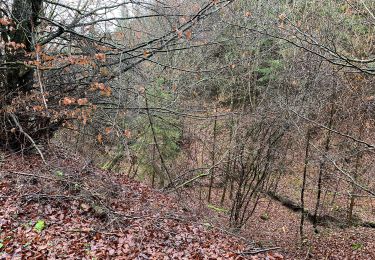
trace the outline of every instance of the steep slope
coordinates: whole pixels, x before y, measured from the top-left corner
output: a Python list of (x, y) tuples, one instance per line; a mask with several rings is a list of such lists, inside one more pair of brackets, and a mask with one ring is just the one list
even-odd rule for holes
[[(49, 165), (44, 165), (37, 156), (8, 155), (0, 164), (0, 259), (22, 259), (26, 258), (41, 259), (198, 259), (226, 259), (263, 258), (267, 255), (251, 255), (245, 242), (201, 224), (195, 217), (188, 214), (178, 207), (174, 201), (166, 195), (150, 188), (125, 176), (102, 171), (92, 166), (77, 155), (71, 155), (59, 150), (47, 156)], [(267, 253), (268, 259), (282, 259), (278, 254)]]

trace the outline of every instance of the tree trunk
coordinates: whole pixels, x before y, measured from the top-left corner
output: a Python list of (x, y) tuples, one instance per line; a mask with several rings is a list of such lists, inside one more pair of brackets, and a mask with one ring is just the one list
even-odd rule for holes
[[(359, 191), (358, 187), (353, 183), (356, 182), (357, 182), (359, 177), (359, 172), (360, 162), (362, 157), (362, 153), (358, 152), (357, 156), (356, 157), (355, 168), (353, 174), (352, 190), (351, 189), (350, 195), (350, 199), (348, 211), (347, 216), (347, 220), (349, 224), (352, 224), (353, 220), (353, 213), (355, 205), (355, 201), (357, 194), (358, 196)], [(363, 124), (362, 124), (359, 131), (359, 138), (361, 138), (363, 133), (364, 128)], [(357, 144), (357, 148), (359, 151), (360, 146), (361, 145)]]
[[(2, 122), (0, 120), (0, 143), (9, 149), (18, 150), (30, 145), (34, 145), (38, 138), (45, 138), (49, 128), (45, 126), (50, 124), (48, 118), (39, 118), (34, 115), (33, 118), (27, 110), (18, 109), (14, 110), (5, 108), (12, 105), (13, 100), (18, 97), (22, 99), (24, 94), (26, 94), (33, 89), (34, 81), (34, 68), (23, 64), (31, 59), (27, 55), (35, 50), (35, 30), (37, 26), (37, 18), (42, 9), (43, 0), (13, 0), (11, 18), (13, 30), (6, 30), (2, 35), (2, 39), (8, 47), (5, 49), (4, 56), (0, 58), (5, 65), (5, 69), (2, 76), (4, 83), (0, 92), (4, 96), (0, 104)], [(38, 130), (43, 129), (42, 133)]]
[(17, 94), (18, 91), (25, 92), (30, 91), (33, 86), (33, 77), (34, 69), (27, 67), (21, 62), (25, 59), (24, 55), (24, 51), (29, 52), (33, 52), (35, 43), (33, 35), (37, 26), (37, 19), (38, 15), (41, 11), (43, 0), (14, 0), (12, 8), (12, 19), (15, 24), (15, 30), (9, 33), (8, 38), (9, 41), (25, 45), (24, 49), (15, 51), (11, 50), (6, 52), (6, 62), (16, 64), (9, 68), (6, 73), (6, 83), (5, 88), (9, 98)]
[(305, 200), (304, 200), (307, 175), (307, 170), (309, 159), (310, 136), (311, 135), (310, 130), (309, 128), (307, 131), (305, 154), (304, 164), (303, 177), (302, 185), (301, 190), (301, 198), (300, 196), (301, 206), (302, 210), (301, 210), (300, 229), (301, 242), (303, 241), (304, 237), (303, 229), (304, 225), (305, 215)]
[[(217, 128), (217, 117), (215, 116), (214, 122), (213, 137), (212, 154), (212, 166), (210, 180), (209, 184), (208, 199), (209, 204), (211, 201), (212, 186), (213, 186), (215, 171), (215, 166), (216, 162), (215, 160), (216, 146)], [(217, 112), (216, 108), (215, 110), (215, 114)]]
[[(319, 165), (319, 169), (318, 184), (317, 183), (318, 188), (317, 195), (316, 204), (314, 214), (313, 227), (315, 232), (318, 233), (317, 226), (318, 216), (318, 212), (320, 207), (321, 201), (322, 185), (323, 177), (325, 169), (325, 163), (326, 157), (329, 151), (331, 138), (331, 131), (328, 131), (327, 136), (325, 141), (325, 145), (323, 155), (321, 161)], [(333, 118), (335, 110), (334, 109), (334, 104), (332, 103), (328, 128), (331, 128), (333, 124)]]

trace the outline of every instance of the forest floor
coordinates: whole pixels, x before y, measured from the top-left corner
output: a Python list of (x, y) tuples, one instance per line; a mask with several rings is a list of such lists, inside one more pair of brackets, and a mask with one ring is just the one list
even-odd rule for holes
[[(252, 216), (238, 235), (254, 241), (258, 246), (267, 248), (280, 247), (279, 251), (287, 259), (328, 259), (332, 260), (345, 259), (375, 259), (375, 228), (356, 226), (345, 227), (346, 214), (348, 199), (348, 194), (335, 193), (335, 190), (348, 190), (348, 187), (340, 187), (346, 182), (338, 182), (335, 178), (330, 181), (326, 180), (324, 188), (328, 191), (323, 197), (324, 206), (319, 213), (337, 218), (344, 221), (337, 223), (328, 223), (324, 226), (318, 226), (319, 233), (315, 233), (312, 224), (306, 219), (304, 225), (304, 240), (300, 236), (300, 223), (301, 213), (293, 211), (266, 195), (261, 198)], [(215, 188), (210, 203), (207, 202), (209, 180), (202, 180), (189, 188), (184, 189), (181, 196), (184, 200), (178, 200), (181, 206), (188, 209), (200, 218), (214, 226), (229, 227), (228, 223), (231, 201), (227, 198), (221, 205), (222, 188)], [(299, 204), (300, 200), (301, 174), (304, 166), (297, 163), (292, 171), (279, 180), (277, 193)], [(191, 148), (186, 154), (192, 154), (191, 158), (197, 158), (192, 164), (191, 168), (199, 168), (203, 161), (211, 161), (209, 157), (203, 159), (203, 147), (198, 140), (210, 140), (212, 134), (202, 125), (200, 132), (193, 134)], [(371, 198), (362, 197), (356, 200), (354, 215), (363, 221), (375, 222), (375, 201)], [(314, 186), (317, 181), (318, 176), (313, 175), (314, 169), (310, 167), (310, 175), (305, 186), (311, 188), (305, 191), (305, 206), (312, 213), (316, 202)], [(296, 154), (287, 160), (293, 160), (300, 155)], [(230, 134), (221, 132), (222, 137)], [(215, 182), (220, 185), (220, 178)], [(194, 125), (190, 121), (187, 125)]]
[(64, 151), (60, 150), (46, 155), (47, 165), (37, 156), (5, 155), (0, 162), (0, 259), (7, 259), (209, 259), (284, 259), (279, 253), (270, 251), (259, 253), (252, 243), (247, 243), (235, 236), (226, 234), (223, 231), (204, 224), (194, 215), (181, 208), (172, 197), (122, 175), (106, 172), (96, 168), (78, 156), (68, 154)]
[[(361, 260), (366, 259), (370, 260), (375, 259), (375, 229), (364, 227), (340, 227), (331, 223), (324, 226), (318, 226), (318, 233), (315, 233), (312, 224), (307, 220), (305, 220), (304, 229), (305, 238), (301, 241), (299, 232), (300, 222), (300, 213), (291, 210), (278, 202), (266, 196), (260, 200), (253, 215), (243, 228), (239, 235), (255, 241), (258, 246), (267, 248), (280, 247), (279, 252), (287, 259), (328, 259), (326, 260), (356, 259)], [(185, 197), (186, 199), (180, 203), (213, 225), (221, 225), (228, 222), (228, 207), (224, 206), (220, 206), (220, 193), (214, 195), (210, 205), (205, 202), (201, 204), (195, 202), (201, 200), (193, 196), (198, 192), (186, 192)], [(206, 194), (202, 194), (201, 197), (206, 198)]]
[[(252, 234), (260, 242), (267, 244), (273, 244), (283, 248), (283, 253), (287, 259), (359, 259), (375, 259), (375, 229), (362, 227), (352, 227), (342, 228), (333, 225), (329, 226), (318, 226), (319, 234), (314, 233), (312, 225), (307, 219), (304, 226), (305, 238), (302, 244), (299, 234), (300, 213), (294, 212), (277, 202), (272, 200), (264, 199), (261, 203), (259, 208), (244, 229), (248, 234)], [(265, 214), (267, 215), (267, 219), (264, 218)]]
[[(266, 197), (261, 200), (253, 216), (240, 233), (235, 234), (226, 230), (227, 214), (208, 207), (206, 202), (198, 203), (199, 188), (187, 193), (171, 196), (120, 174), (102, 171), (78, 156), (74, 156), (60, 150), (46, 156), (49, 165), (44, 165), (39, 156), (6, 155), (0, 162), (0, 259), (54, 259), (58, 258), (75, 259), (285, 259), (318, 259), (375, 259), (375, 229), (360, 227), (341, 228), (337, 226), (319, 227), (319, 233), (315, 235), (311, 224), (307, 220), (304, 228), (306, 237), (302, 244), (299, 235), (300, 214), (292, 211), (278, 202)], [(263, 253), (257, 251), (276, 247), (280, 249)], [(219, 196), (213, 199), (213, 203), (220, 200)]]

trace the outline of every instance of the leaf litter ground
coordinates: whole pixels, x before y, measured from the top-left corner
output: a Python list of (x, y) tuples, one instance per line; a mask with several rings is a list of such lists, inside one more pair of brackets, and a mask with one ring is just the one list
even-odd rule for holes
[(249, 250), (245, 242), (199, 223), (197, 218), (183, 210), (171, 197), (120, 174), (109, 173), (96, 168), (78, 156), (56, 149), (53, 154), (46, 155), (49, 163), (45, 166), (36, 155), (25, 156), (17, 155), (7, 155), (0, 165), (0, 259), (174, 259), (282, 259), (281, 255), (269, 253), (255, 255), (243, 254)]

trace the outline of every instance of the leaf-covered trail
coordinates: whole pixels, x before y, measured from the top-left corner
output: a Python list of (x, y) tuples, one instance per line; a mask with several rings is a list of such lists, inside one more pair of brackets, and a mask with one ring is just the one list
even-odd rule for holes
[[(247, 250), (246, 244), (233, 237), (221, 233), (198, 223), (194, 216), (189, 215), (184, 211), (169, 197), (140, 183), (120, 175), (110, 174), (85, 164), (82, 159), (59, 154), (49, 156), (49, 166), (43, 166), (38, 158), (34, 157), (23, 158), (15, 155), (10, 156), (3, 161), (0, 169), (0, 259), (23, 259), (27, 258), (40, 259), (238, 259), (251, 258), (258, 259), (264, 256), (252, 256), (238, 254)], [(36, 228), (35, 225), (38, 221), (46, 224)]]

